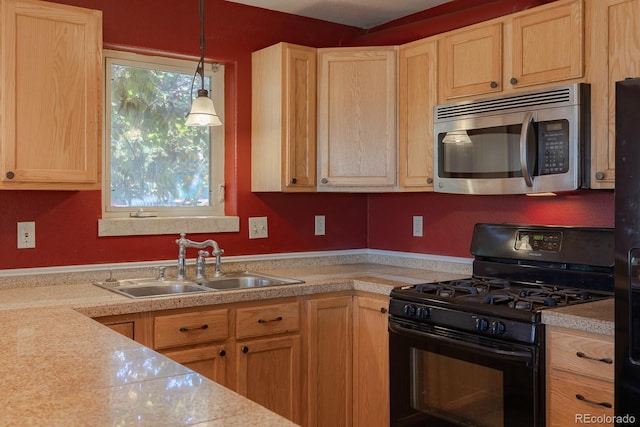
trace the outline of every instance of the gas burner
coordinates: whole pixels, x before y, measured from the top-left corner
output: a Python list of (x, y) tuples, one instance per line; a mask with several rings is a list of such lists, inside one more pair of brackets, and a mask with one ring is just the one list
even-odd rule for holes
[(508, 293), (506, 294), (490, 294), (484, 297), (482, 303), (493, 305), (504, 305), (519, 310), (527, 310), (532, 311), (541, 307), (553, 307), (559, 305), (556, 299), (550, 296), (542, 295), (528, 295), (523, 289), (519, 294)]
[(415, 290), (421, 293), (437, 295), (443, 297), (456, 297), (483, 294), (487, 294), (492, 291), (502, 289), (509, 289), (510, 283), (506, 280), (494, 278), (490, 279), (467, 278), (465, 279), (458, 279), (445, 282), (420, 284), (416, 285)]
[(523, 298), (549, 298), (554, 300), (557, 303), (548, 305), (567, 305), (573, 302), (578, 302), (588, 300), (592, 297), (589, 292), (584, 290), (572, 288), (566, 289), (561, 289), (554, 287), (542, 286), (538, 288), (526, 288), (519, 291), (519, 296)]
[(479, 293), (477, 288), (461, 280), (460, 283), (455, 284), (451, 283), (429, 283), (416, 285), (416, 290), (421, 293), (434, 294), (443, 297), (454, 297), (459, 295), (457, 294), (468, 295), (474, 295)]

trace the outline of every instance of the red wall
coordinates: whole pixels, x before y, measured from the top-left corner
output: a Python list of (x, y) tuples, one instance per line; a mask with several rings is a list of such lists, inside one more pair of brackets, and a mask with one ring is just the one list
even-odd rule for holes
[[(207, 56), (226, 65), (226, 173), (228, 214), (240, 215), (242, 232), (207, 235), (216, 239), (228, 255), (362, 248), (375, 248), (450, 255), (467, 256), (470, 231), (477, 221), (532, 222), (612, 226), (613, 201), (611, 193), (591, 192), (542, 201), (519, 197), (473, 197), (432, 194), (254, 194), (250, 192), (250, 107), (251, 101), (250, 52), (283, 40), (316, 47), (329, 46), (400, 43), (544, 3), (549, 0), (458, 0), (425, 13), (420, 13), (368, 31), (240, 5), (222, 0), (206, 0)], [(97, 221), (100, 216), (100, 192), (0, 191), (0, 269), (167, 259), (176, 257), (175, 236), (97, 237)], [(58, 0), (57, 2), (103, 10), (104, 43), (108, 47), (121, 45), (195, 56), (199, 56), (199, 30), (196, 0)], [(37, 249), (16, 249), (16, 225), (17, 221), (36, 221)], [(247, 217), (269, 216), (269, 239), (248, 240)], [(425, 215), (425, 238), (419, 240), (410, 236), (411, 215)], [(313, 236), (313, 215), (326, 215), (327, 236)]]
[[(362, 32), (354, 28), (240, 5), (222, 0), (207, 0), (205, 4), (206, 20), (206, 56), (226, 65), (226, 96), (225, 101), (227, 212), (241, 217), (241, 232), (210, 235), (189, 235), (193, 239), (215, 238), (228, 255), (359, 248), (367, 247), (366, 195), (330, 194), (307, 195), (251, 194), (250, 186), (251, 52), (281, 41), (286, 41), (312, 46), (336, 46)], [(177, 257), (174, 235), (97, 238), (97, 222), (101, 211), (100, 192), (0, 191), (0, 269), (166, 259)], [(59, 0), (56, 2), (103, 10), (103, 36), (106, 47), (125, 46), (199, 56), (198, 0)], [(36, 248), (16, 250), (16, 225), (17, 221), (36, 221)], [(269, 238), (248, 240), (247, 217), (265, 216), (269, 218)], [(315, 237), (313, 227), (315, 214), (326, 215), (327, 236)]]
[[(467, 196), (433, 193), (425, 193), (369, 195), (369, 248), (468, 257), (472, 231), (475, 223), (482, 222), (557, 225), (612, 227), (614, 220), (614, 204), (612, 191), (602, 191), (586, 190), (548, 197), (536, 196)], [(423, 216), (424, 231), (422, 237), (412, 237), (412, 217), (415, 215)]]

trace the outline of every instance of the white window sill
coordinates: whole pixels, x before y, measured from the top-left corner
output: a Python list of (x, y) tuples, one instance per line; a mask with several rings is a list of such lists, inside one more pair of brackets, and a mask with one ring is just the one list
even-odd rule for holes
[(141, 218), (120, 218), (102, 219), (98, 220), (98, 236), (121, 236), (144, 235), (154, 235), (188, 233), (210, 233), (239, 232), (239, 217), (233, 216), (203, 216), (201, 217), (163, 217)]

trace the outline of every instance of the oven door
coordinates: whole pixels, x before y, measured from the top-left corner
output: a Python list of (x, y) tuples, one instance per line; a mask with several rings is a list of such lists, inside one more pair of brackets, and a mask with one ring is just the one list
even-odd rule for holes
[(540, 371), (539, 351), (536, 346), (510, 343), (426, 324), (421, 324), (391, 317), (389, 322), (390, 366), (390, 426), (474, 426), (481, 427), (542, 426), (544, 422), (542, 386), (543, 378)]

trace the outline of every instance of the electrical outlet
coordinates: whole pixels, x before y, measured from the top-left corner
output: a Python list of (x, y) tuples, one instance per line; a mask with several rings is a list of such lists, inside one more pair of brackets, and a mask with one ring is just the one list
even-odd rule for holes
[(316, 215), (315, 218), (315, 234), (316, 236), (325, 235), (325, 216), (323, 215)]
[(17, 248), (36, 248), (35, 222), (17, 222)]
[(249, 239), (266, 238), (268, 237), (268, 228), (267, 217), (253, 217), (249, 219)]
[(413, 224), (412, 222), (413, 236), (416, 237), (423, 237), (423, 216), (413, 216)]

